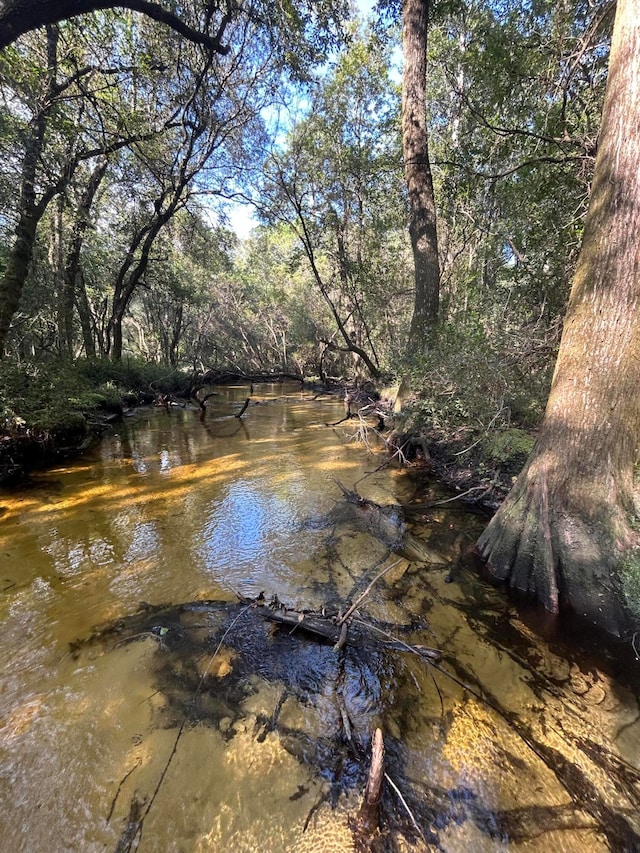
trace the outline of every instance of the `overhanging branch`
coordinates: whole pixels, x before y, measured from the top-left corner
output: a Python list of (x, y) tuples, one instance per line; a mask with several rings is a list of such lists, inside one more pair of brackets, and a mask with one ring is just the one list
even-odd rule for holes
[(4, 48), (13, 42), (20, 36), (34, 29), (66, 19), (98, 10), (112, 8), (126, 8), (143, 14), (169, 27), (189, 41), (201, 45), (215, 53), (225, 55), (229, 53), (230, 47), (221, 43), (227, 19), (225, 14), (222, 24), (214, 36), (190, 26), (178, 16), (161, 5), (151, 0), (0, 0), (0, 48)]

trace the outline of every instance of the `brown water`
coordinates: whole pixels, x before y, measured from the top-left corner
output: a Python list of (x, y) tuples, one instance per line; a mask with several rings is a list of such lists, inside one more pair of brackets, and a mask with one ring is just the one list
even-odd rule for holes
[[(221, 389), (204, 423), (190, 410), (144, 412), (116, 427), (94, 451), (78, 461), (38, 475), (29, 489), (0, 493), (0, 849), (8, 851), (324, 851), (353, 849), (349, 819), (358, 807), (367, 770), (367, 744), (375, 725), (384, 729), (388, 774), (381, 807), (382, 850), (501, 851), (640, 851), (640, 714), (637, 695), (639, 661), (624, 648), (609, 650), (539, 634), (498, 591), (483, 584), (462, 556), (484, 521), (445, 506), (407, 515), (413, 530), (444, 563), (408, 564), (371, 535), (345, 503), (333, 477), (378, 503), (409, 504), (417, 484), (411, 473), (379, 467), (384, 460), (350, 438), (355, 426), (326, 427), (341, 416), (340, 404), (276, 386), (258, 388), (243, 421), (231, 417), (247, 394), (246, 388)], [(263, 595), (300, 609), (344, 608), (382, 568), (395, 564), (362, 603), (357, 616), (378, 636), (442, 650), (436, 669), (421, 656), (370, 642), (366, 647), (348, 646), (340, 653), (300, 632), (276, 629), (236, 598)]]

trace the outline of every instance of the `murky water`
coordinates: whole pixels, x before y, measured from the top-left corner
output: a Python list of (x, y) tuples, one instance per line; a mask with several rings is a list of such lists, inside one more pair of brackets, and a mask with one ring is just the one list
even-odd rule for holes
[[(37, 476), (29, 489), (0, 494), (0, 848), (9, 851), (323, 851), (355, 849), (353, 823), (367, 775), (369, 739), (376, 725), (383, 729), (387, 754), (378, 849), (462, 851), (640, 851), (640, 713), (637, 696), (639, 662), (626, 648), (586, 650), (585, 642), (540, 635), (499, 592), (481, 583), (463, 555), (483, 522), (447, 506), (407, 513), (413, 534), (445, 563), (407, 563), (375, 538), (346, 504), (334, 478), (380, 504), (412, 502), (417, 485), (410, 472), (391, 470), (350, 438), (355, 426), (326, 427), (342, 415), (339, 403), (275, 386), (257, 388), (243, 421), (232, 417), (248, 393), (246, 388), (219, 389), (204, 423), (193, 410), (151, 411), (126, 420), (84, 459)], [(300, 610), (344, 610), (380, 571), (392, 566), (360, 604), (352, 629), (354, 641), (339, 652), (299, 628), (276, 628), (258, 609), (238, 600), (260, 596)], [(418, 645), (441, 650), (437, 663), (414, 652)]]

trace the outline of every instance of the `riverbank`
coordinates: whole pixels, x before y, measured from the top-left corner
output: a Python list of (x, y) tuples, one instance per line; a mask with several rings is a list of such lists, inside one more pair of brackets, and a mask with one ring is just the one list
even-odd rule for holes
[[(131, 360), (116, 363), (108, 361), (77, 361), (71, 365), (52, 360), (48, 362), (3, 363), (0, 381), (0, 485), (8, 485), (23, 478), (28, 471), (46, 467), (60, 459), (80, 454), (98, 440), (111, 423), (135, 406), (193, 399), (202, 378), (187, 372)], [(398, 461), (420, 468), (459, 494), (460, 500), (494, 510), (498, 507), (528, 457), (534, 441), (533, 433), (510, 424), (493, 425), (490, 429), (454, 424), (447, 428), (434, 426), (438, 419), (426, 419), (420, 409), (409, 401), (398, 412), (397, 393), (388, 389), (360, 391), (345, 383), (336, 383), (329, 391), (345, 398), (345, 415), (384, 427), (381, 435)], [(249, 380), (240, 374), (213, 376), (211, 381), (223, 382)], [(299, 377), (279, 377), (300, 381)]]
[(161, 395), (180, 395), (188, 392), (190, 378), (181, 371), (168, 371), (166, 366), (150, 365), (131, 360), (118, 364), (106, 361), (78, 361), (72, 364), (41, 360), (37, 362), (3, 363), (0, 378), (0, 485), (8, 485), (20, 481), (27, 472), (48, 466), (63, 458), (79, 455), (101, 437), (107, 427), (131, 407), (151, 403)]

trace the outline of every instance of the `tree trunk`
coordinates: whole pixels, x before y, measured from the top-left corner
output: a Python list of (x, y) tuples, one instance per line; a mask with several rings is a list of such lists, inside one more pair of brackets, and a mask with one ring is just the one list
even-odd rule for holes
[(96, 358), (96, 346), (94, 332), (95, 323), (93, 321), (82, 268), (78, 268), (77, 275), (75, 281), (75, 303), (77, 308), (80, 321), (85, 352), (86, 357), (92, 359)]
[(409, 228), (415, 268), (415, 298), (409, 338), (410, 348), (423, 350), (428, 342), (430, 329), (438, 322), (440, 277), (436, 223), (436, 212), (432, 176), (429, 162), (426, 111), (426, 59), (429, 0), (403, 0), (403, 74), (402, 97), (402, 131), (405, 177), (408, 191), (410, 223)]
[(112, 315), (110, 320), (108, 329), (110, 344), (109, 352), (110, 358), (114, 361), (121, 361), (122, 357), (122, 346), (123, 342), (122, 333), (123, 312), (119, 312)]
[(52, 103), (51, 94), (56, 75), (56, 57), (58, 37), (57, 28), (47, 27), (47, 74), (40, 106), (30, 124), (25, 143), (25, 150), (22, 167), (19, 208), (14, 243), (10, 251), (4, 274), (0, 282), (0, 359), (3, 355), (6, 341), (13, 317), (18, 309), (25, 281), (27, 277), (32, 256), (38, 222), (44, 212), (44, 208), (40, 209), (36, 202), (36, 177), (39, 159), (43, 148), (47, 122)]
[(493, 576), (537, 597), (548, 610), (556, 613), (563, 602), (612, 633), (621, 634), (628, 627), (620, 582), (621, 562), (638, 541), (632, 529), (636, 509), (633, 494), (633, 471), (636, 458), (640, 420), (640, 398), (637, 385), (640, 356), (640, 88), (638, 75), (640, 48), (640, 0), (618, 0), (594, 179), (582, 246), (573, 283), (550, 396), (536, 446), (513, 489), (477, 544)]
[[(63, 322), (60, 329), (62, 354), (71, 357), (73, 346), (73, 307), (79, 301), (76, 297), (76, 291), (80, 278), (80, 257), (86, 231), (89, 224), (90, 211), (96, 194), (107, 168), (107, 158), (100, 158), (94, 168), (79, 202), (68, 252), (65, 264), (63, 288), (61, 301)], [(88, 349), (87, 330), (90, 330), (90, 325), (83, 324), (83, 335), (86, 353), (89, 357), (91, 348), (95, 354), (92, 335), (90, 335), (91, 345)], [(83, 294), (86, 302), (86, 290)]]
[(72, 338), (67, 335), (68, 330), (73, 328), (73, 301), (70, 306), (65, 294), (64, 273), (64, 215), (65, 201), (63, 196), (59, 194), (51, 220), (51, 231), (49, 255), (49, 263), (55, 282), (57, 327), (58, 333), (58, 350), (62, 359), (72, 359)]

